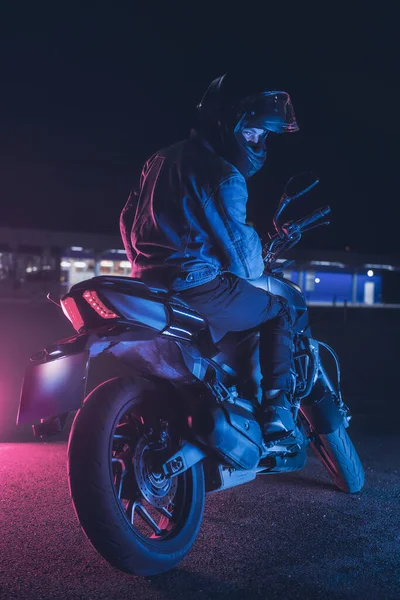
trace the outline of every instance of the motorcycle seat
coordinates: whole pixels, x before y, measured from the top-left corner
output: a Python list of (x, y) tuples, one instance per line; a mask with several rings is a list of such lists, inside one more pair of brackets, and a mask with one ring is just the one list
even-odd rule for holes
[(177, 296), (171, 295), (171, 291), (164, 285), (155, 280), (147, 279), (144, 281), (141, 279), (136, 279), (133, 277), (121, 277), (117, 275), (100, 275), (97, 277), (93, 277), (90, 281), (94, 283), (110, 285), (126, 286), (133, 294), (137, 293), (139, 295), (146, 294), (155, 295), (160, 300), (167, 302), (172, 302), (189, 308), (189, 304)]
[[(156, 298), (164, 302), (172, 302), (188, 308), (190, 307), (184, 300), (177, 296), (172, 295), (170, 290), (164, 285), (154, 280), (146, 279), (146, 281), (137, 278), (116, 276), (97, 276), (90, 279), (90, 283), (97, 285), (103, 285), (125, 287), (130, 293), (141, 296), (146, 295), (156, 296)], [(88, 280), (75, 285), (81, 287), (87, 287)]]

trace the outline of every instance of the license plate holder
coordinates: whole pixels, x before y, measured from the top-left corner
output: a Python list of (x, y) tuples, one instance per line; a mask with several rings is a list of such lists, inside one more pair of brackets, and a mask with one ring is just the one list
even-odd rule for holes
[(80, 353), (64, 356), (57, 359), (42, 363), (28, 366), (26, 370), (22, 387), (18, 414), (17, 419), (17, 424), (30, 423), (69, 412), (80, 408), (84, 399), (89, 361), (89, 352), (85, 351)]

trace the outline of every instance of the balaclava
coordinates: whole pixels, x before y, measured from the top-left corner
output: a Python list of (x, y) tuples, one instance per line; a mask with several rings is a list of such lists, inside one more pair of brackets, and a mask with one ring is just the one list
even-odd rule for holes
[[(247, 180), (264, 166), (267, 154), (266, 141), (269, 132), (279, 133), (299, 131), (289, 93), (274, 90), (268, 91), (254, 84), (248, 77), (230, 75), (229, 73), (212, 80), (198, 107), (200, 132), (211, 145), (215, 151), (238, 169)], [(244, 128), (256, 128), (263, 129), (264, 133), (256, 144), (247, 141), (242, 133)]]

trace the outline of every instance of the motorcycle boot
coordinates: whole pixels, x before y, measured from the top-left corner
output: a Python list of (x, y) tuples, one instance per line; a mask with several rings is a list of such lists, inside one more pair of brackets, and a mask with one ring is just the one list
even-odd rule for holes
[(261, 426), (265, 440), (275, 440), (284, 438), (293, 434), (297, 429), (296, 425), (293, 418), (292, 405), (289, 398), (289, 394), (282, 390), (273, 390), (264, 392), (261, 405)]

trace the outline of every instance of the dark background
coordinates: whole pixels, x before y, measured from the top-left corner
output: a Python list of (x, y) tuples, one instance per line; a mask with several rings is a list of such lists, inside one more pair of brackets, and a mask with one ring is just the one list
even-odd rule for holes
[(235, 65), (265, 73), (266, 87), (284, 87), (291, 95), (301, 132), (276, 138), (270, 150), (267, 167), (250, 181), (249, 215), (261, 234), (268, 230), (272, 213), (287, 178), (304, 170), (313, 170), (321, 179), (320, 185), (296, 206), (299, 216), (321, 205), (330, 204), (333, 211), (332, 225), (310, 233), (302, 243), (302, 247), (397, 253), (396, 207), (398, 200), (398, 68), (400, 46), (397, 28), (400, 12), (393, 2), (351, 2), (345, 3), (252, 3), (244, 4), (218, 3), (93, 3), (78, 8), (75, 4), (55, 3), (54, 7), (11, 2), (1, 12), (0, 176), (1, 226), (44, 228), (118, 233), (118, 216), (130, 189), (137, 184), (142, 164), (157, 149), (185, 137), (191, 128), (195, 107), (210, 81)]

